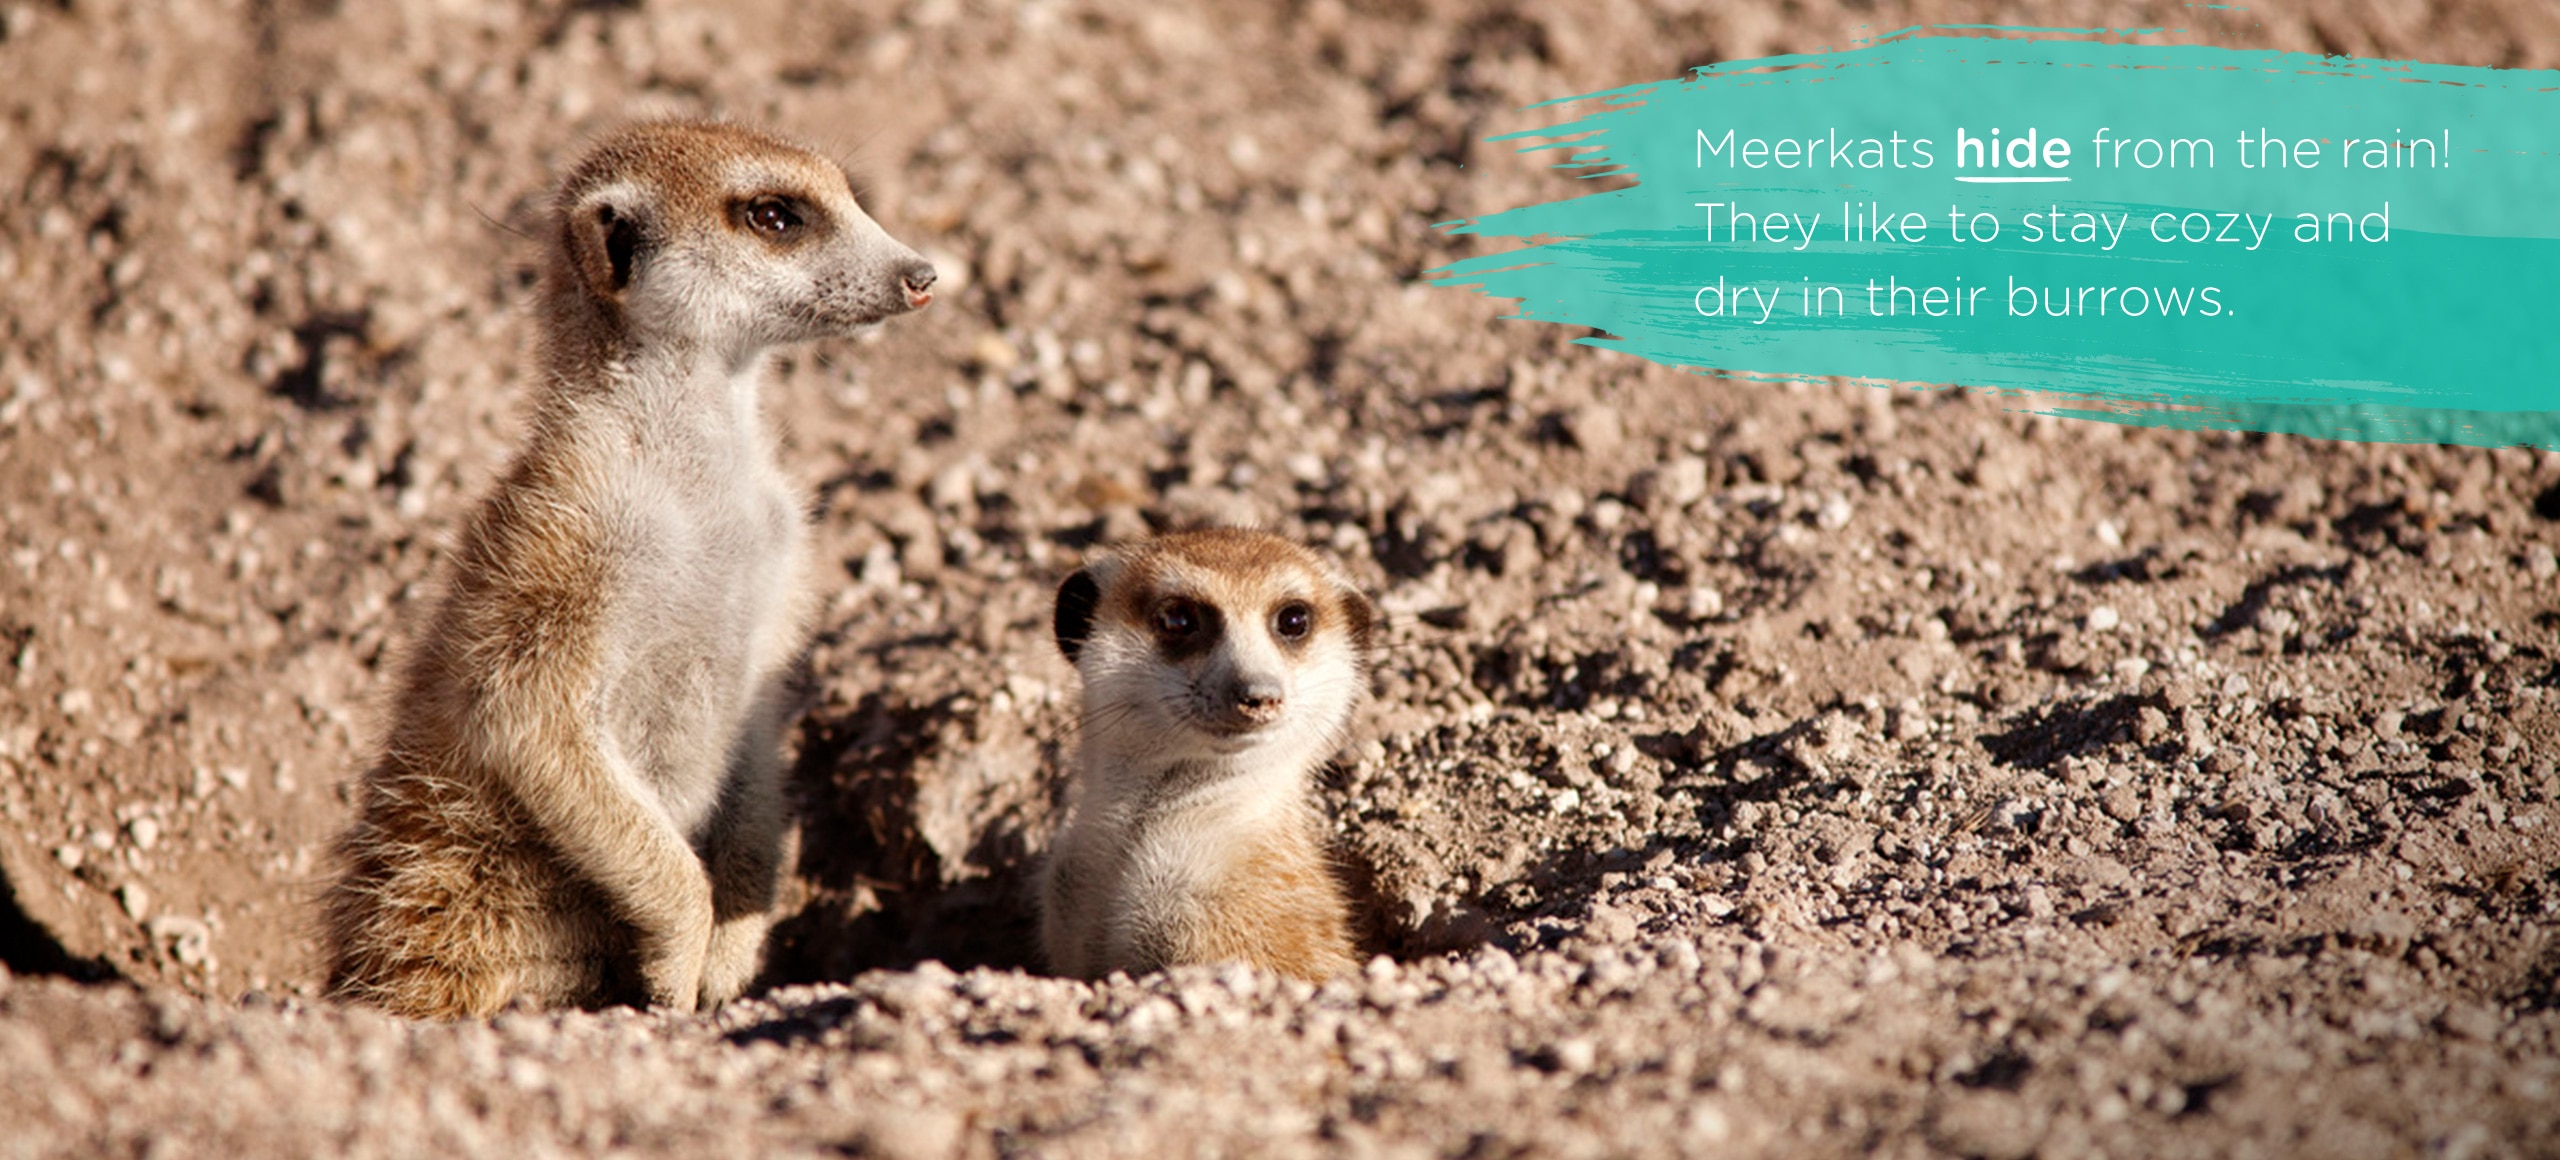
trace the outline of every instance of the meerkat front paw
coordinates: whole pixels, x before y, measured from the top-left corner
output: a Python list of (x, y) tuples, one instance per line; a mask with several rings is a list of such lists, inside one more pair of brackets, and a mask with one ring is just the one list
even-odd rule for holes
[(669, 1009), (680, 1014), (691, 1014), (698, 1009), (704, 957), (698, 950), (691, 954), (672, 953), (644, 958), (640, 968), (650, 1005)]
[(738, 917), (718, 924), (712, 930), (700, 984), (700, 1003), (707, 1010), (741, 995), (760, 971), (764, 946), (770, 925), (770, 915), (760, 913)]
[(701, 997), (708, 949), (712, 932), (711, 912), (706, 891), (698, 906), (685, 908), (680, 917), (659, 930), (643, 932), (638, 949), (640, 975), (650, 1004), (688, 1014), (696, 1010)]

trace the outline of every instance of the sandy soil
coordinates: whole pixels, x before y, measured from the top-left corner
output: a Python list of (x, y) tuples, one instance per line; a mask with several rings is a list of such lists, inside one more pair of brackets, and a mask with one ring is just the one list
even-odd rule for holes
[[(2560, 11), (2520, 0), (2192, 8), (2170, 4), (1452, 5), (870, 4), (253, 0), (62, 0), (0, 9), (0, 1082), (0, 1155), (983, 1154), (2560, 1155), (2560, 455), (2140, 431), (2033, 417), (2028, 400), (1823, 383), (1748, 387), (1634, 362), (1419, 277), (1474, 247), (1431, 226), (1573, 188), (1485, 136), (1543, 123), (1527, 103), (1930, 20), (2184, 29), (2190, 41), (2518, 67), (2560, 67)], [(472, 1026), (411, 1025), (314, 1001), (307, 910), (386, 684), (450, 531), (511, 445), (533, 198), (588, 134), (635, 114), (716, 113), (780, 127), (854, 161), (876, 217), (943, 266), (943, 301), (869, 339), (799, 352), (779, 366), (770, 407), (817, 498), (825, 612), (792, 779), (802, 822), (766, 992), (709, 1016), (522, 1012)], [(1377, 702), (1325, 784), (1346, 855), (1371, 883), (1378, 962), (1319, 990), (1220, 969), (1087, 985), (1038, 977), (1022, 884), (1054, 821), (1075, 684), (1045, 635), (1051, 588), (1092, 543), (1197, 519), (1259, 523), (1334, 549), (1391, 613)]]

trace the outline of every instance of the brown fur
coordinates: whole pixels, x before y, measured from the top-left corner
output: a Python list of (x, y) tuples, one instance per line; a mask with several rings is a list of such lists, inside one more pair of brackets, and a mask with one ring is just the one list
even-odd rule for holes
[(1185, 938), (1173, 948), (1168, 963), (1197, 963), (1239, 960), (1302, 979), (1323, 980), (1357, 966), (1345, 899), (1337, 877), (1338, 868), (1327, 853), (1319, 817), (1309, 810), (1292, 826), (1267, 832), (1243, 849), (1201, 913), (1202, 921), (1184, 931)]
[[(343, 868), (322, 913), (329, 993), (415, 1017), (481, 1017), (520, 999), (550, 1006), (648, 1002), (685, 1010), (738, 995), (755, 974), (777, 884), (783, 816), (777, 766), (787, 670), (803, 638), (803, 502), (780, 474), (750, 395), (767, 347), (843, 330), (924, 304), (933, 271), (861, 214), (840, 167), (765, 135), (722, 125), (640, 125), (601, 142), (559, 188), (540, 298), (536, 385), (525, 446), (462, 530), (439, 606), (401, 671), (381, 756), (362, 779), (357, 819), (338, 844)], [(786, 198), (797, 224), (750, 223), (751, 206)]]
[[(1312, 770), (1335, 748), (1363, 696), (1374, 610), (1328, 560), (1301, 546), (1260, 532), (1216, 529), (1166, 536), (1108, 552), (1060, 586), (1058, 640), (1085, 678), (1085, 725), (1072, 814), (1053, 847), (1042, 885), (1043, 941), (1053, 968), (1087, 977), (1187, 964), (1238, 961), (1316, 981), (1355, 965), (1347, 906), (1311, 795)], [(1185, 610), (1198, 631), (1169, 632), (1163, 615), (1170, 607)], [(1283, 615), (1304, 615), (1306, 627), (1294, 638), (1280, 628)]]

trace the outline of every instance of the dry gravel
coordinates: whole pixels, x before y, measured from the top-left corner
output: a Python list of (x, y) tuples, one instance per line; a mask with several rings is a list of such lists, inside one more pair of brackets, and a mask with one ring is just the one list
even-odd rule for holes
[[(2533, 68), (2560, 67), (2560, 11), (2524, 0), (2195, 9), (2172, 4), (1386, 5), (898, 4), (218, 0), (0, 4), (0, 13), (0, 902), (0, 1155), (1056, 1154), (2560, 1155), (2560, 455), (2132, 430), (2034, 417), (2032, 399), (1835, 384), (1743, 385), (1639, 364), (1420, 277), (1474, 248), (1432, 224), (1572, 191), (1570, 180), (1482, 139), (1543, 121), (1530, 102), (1924, 21), (2170, 28), (2203, 42)], [(878, 219), (943, 265), (944, 299), (924, 315), (785, 359), (770, 399), (790, 467), (812, 483), (827, 575), (792, 783), (803, 819), (767, 991), (710, 1016), (519, 1012), (471, 1026), (410, 1025), (313, 1000), (308, 908), (386, 681), (447, 535), (512, 444), (531, 210), (545, 177), (595, 129), (650, 112), (719, 113), (779, 127), (850, 158)], [(1320, 990), (1216, 968), (1087, 985), (1036, 976), (1023, 883), (1055, 817), (1075, 686), (1045, 635), (1050, 589), (1092, 544), (1198, 519), (1258, 523), (1336, 550), (1391, 614), (1376, 703), (1325, 784), (1383, 958)]]

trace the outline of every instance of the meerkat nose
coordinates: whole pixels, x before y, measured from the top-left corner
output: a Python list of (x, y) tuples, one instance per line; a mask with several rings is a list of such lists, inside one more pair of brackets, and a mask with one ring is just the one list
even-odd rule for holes
[(931, 288), (937, 280), (937, 271), (930, 263), (920, 260), (907, 264), (900, 274), (910, 308), (921, 308), (932, 300)]
[(1284, 693), (1278, 681), (1257, 678), (1239, 681), (1234, 688), (1233, 699), (1235, 709), (1240, 716), (1257, 724), (1266, 724), (1277, 719), (1284, 705)]

